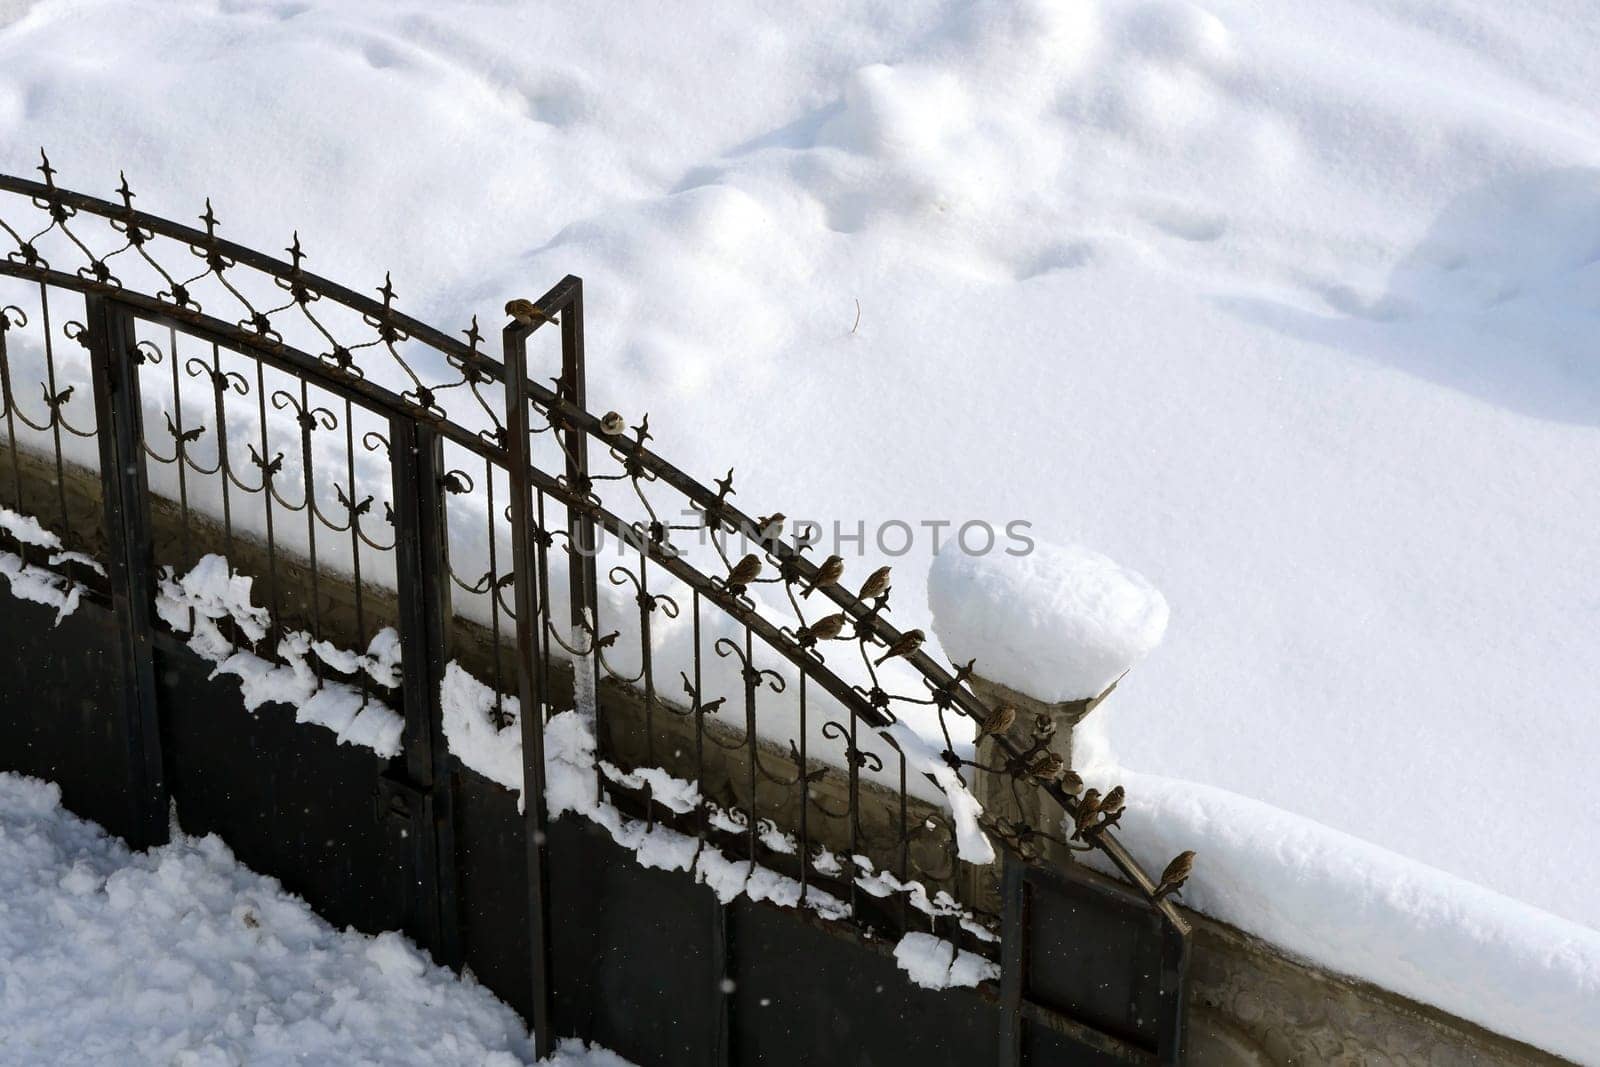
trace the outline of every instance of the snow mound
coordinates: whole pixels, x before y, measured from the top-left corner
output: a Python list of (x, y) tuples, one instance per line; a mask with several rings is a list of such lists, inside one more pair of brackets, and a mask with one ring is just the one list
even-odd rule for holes
[[(0, 772), (0, 1048), (7, 1063), (127, 1064), (360, 1063), (510, 1067), (533, 1062), (532, 1044), (522, 1019), (482, 987), (435, 965), (399, 934), (364, 935), (334, 929), (274, 881), (242, 868), (218, 838), (180, 838), (139, 855), (92, 824), (61, 810), (59, 787)], [(548, 1061), (554, 1067), (626, 1067), (614, 1054), (567, 1041)]]
[(912, 981), (925, 988), (940, 990), (955, 987), (974, 987), (985, 981), (999, 979), (999, 965), (975, 954), (958, 948), (951, 942), (927, 933), (913, 932), (902, 936), (894, 951), (897, 966), (908, 974)]
[(163, 567), (154, 604), (157, 616), (178, 634), (189, 634), (188, 647), (215, 666), (213, 676), (230, 675), (238, 679), (245, 709), (254, 712), (265, 703), (281, 703), (296, 708), (296, 722), (318, 724), (334, 732), (341, 743), (370, 747), (379, 757), (390, 758), (400, 753), (404, 722), (398, 713), (364, 689), (330, 678), (319, 678), (310, 661), (312, 653), (337, 670), (364, 671), (381, 685), (396, 686), (400, 682), (398, 633), (386, 627), (372, 637), (366, 656), (343, 650), (297, 630), (284, 634), (275, 648), (282, 662), (269, 661), (248, 648), (236, 647), (218, 624), (230, 620), (244, 638), (255, 645), (266, 637), (273, 623), (269, 611), (251, 604), (252, 578), (235, 572), (225, 557), (209, 553), (183, 576)]
[(523, 772), (520, 727), (520, 700), (510, 695), (499, 701), (500, 722), (496, 722), (496, 695), (492, 689), (475, 678), (455, 661), (450, 661), (441, 682), (440, 697), (444, 732), (449, 748), (465, 765), (517, 794), (519, 811), (523, 810)]
[(0, 507), (0, 528), (22, 543), (49, 549), (60, 549), (62, 545), (58, 536), (45, 528), (32, 516), (20, 514), (8, 508)]
[(928, 599), (938, 640), (956, 663), (976, 659), (979, 674), (1034, 698), (1053, 703), (1098, 697), (1160, 642), (1168, 621), (1169, 607), (1160, 592), (1142, 576), (1087, 548), (1038, 542), (1028, 554), (944, 552), (936, 555), (928, 574)]
[(1140, 856), (1168, 856), (1188, 847), (1198, 850), (1201, 858), (1181, 897), (1183, 904), (1261, 937), (1289, 953), (1335, 972), (1359, 977), (1579, 1062), (1600, 1063), (1600, 932), (1557, 917), (1297, 815), (1216, 788), (1118, 769), (1129, 799), (1122, 821), (1121, 838)]

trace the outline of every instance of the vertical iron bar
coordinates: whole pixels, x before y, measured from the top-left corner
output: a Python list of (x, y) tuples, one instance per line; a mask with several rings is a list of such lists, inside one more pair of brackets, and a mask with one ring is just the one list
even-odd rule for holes
[[(51, 402), (49, 413), (49, 426), (53, 441), (57, 491), (61, 520), (61, 535), (70, 545), (72, 533), (66, 495), (66, 483), (62, 443), (60, 406)], [(48, 395), (53, 398), (58, 395), (49, 300), (49, 287), (43, 279), (39, 282), (42, 327), (48, 388)], [(102, 440), (105, 438), (104, 423), (97, 423), (97, 432)], [(102, 479), (115, 478), (114, 473), (108, 473), (102, 468)], [(96, 305), (90, 302), (88, 309), (91, 319), (95, 313)], [(108, 538), (117, 536), (116, 529), (109, 529)], [(92, 330), (96, 327), (91, 324), (87, 328)], [(135, 417), (140, 417), (136, 408)]]
[[(538, 638), (536, 642), (544, 679), (551, 679), (553, 670), (551, 632), (549, 578), (549, 550), (552, 542), (547, 529), (545, 498), (543, 490), (535, 490), (535, 555), (534, 559), (536, 579), (535, 603), (541, 606), (538, 616)], [(576, 684), (576, 665), (574, 665), (574, 684)]]
[(442, 964), (458, 967), (463, 960), (457, 894), (453, 810), (455, 780), (444, 732), (440, 689), (449, 658), (450, 579), (443, 477), (443, 444), (435, 431), (406, 418), (394, 418), (390, 425), (390, 453), (394, 486), (395, 557), (402, 659), (402, 701), (405, 719), (404, 752), (407, 778), (425, 798), (413, 835), (416, 849), (413, 883), (419, 892), (416, 920), (428, 946)]
[(538, 630), (545, 620), (546, 605), (534, 603), (534, 537), (530, 437), (526, 342), (531, 329), (512, 322), (503, 331), (513, 564), (518, 685), (523, 756), (523, 807), (528, 879), (533, 1017), (536, 1056), (543, 1059), (552, 1053), (552, 994), (550, 956), (550, 927), (543, 715), (547, 684), (537, 646)]
[[(356, 480), (354, 448), (354, 415), (356, 408), (348, 397), (344, 402), (346, 435), (347, 511), (348, 530), (352, 557), (350, 562), (355, 619), (354, 648), (364, 652), (369, 642), (366, 626), (364, 594), (361, 565), (362, 544), (360, 527), (359, 490)], [(413, 461), (420, 461), (417, 453), (413, 453), (403, 461), (396, 459), (391, 445), (391, 476), (398, 482), (401, 467), (413, 465)], [(364, 708), (371, 697), (370, 681), (365, 670), (358, 670), (356, 678)], [(402, 573), (398, 556), (399, 542), (397, 537), (396, 546), (397, 583)], [(408, 497), (415, 494), (414, 487), (408, 486)], [(396, 516), (396, 531), (398, 535), (400, 519)], [(402, 601), (402, 612), (407, 609)], [(428, 571), (418, 572), (426, 576)]]
[[(322, 640), (320, 585), (320, 572), (317, 547), (317, 527), (318, 523), (311, 434), (317, 420), (309, 399), (309, 383), (303, 376), (299, 379), (300, 393), (299, 415), (301, 431), (302, 468), (305, 498), (308, 575), (310, 587), (310, 627), (313, 641)], [(323, 662), (320, 657), (312, 656), (309, 664), (320, 686), (323, 675)]]
[(488, 592), (491, 628), (491, 646), (494, 699), (493, 720), (497, 729), (503, 729), (510, 725), (503, 671), (501, 632), (502, 603), (498, 554), (498, 517), (494, 487), (494, 463), (485, 456), (484, 475), (486, 499), (488, 571)]
[(747, 779), (749, 791), (747, 836), (750, 862), (752, 871), (759, 863), (759, 822), (756, 792), (757, 788), (758, 750), (755, 697), (756, 684), (759, 678), (753, 660), (752, 635), (748, 625), (745, 629), (744, 652), (745, 656), (743, 673), (746, 720), (746, 735), (749, 763)]
[(802, 666), (799, 675), (799, 742), (798, 749), (799, 763), (797, 770), (801, 788), (801, 803), (798, 818), (800, 871), (799, 878), (801, 887), (799, 905), (802, 910), (806, 907), (809, 886), (810, 868), (812, 862), (808, 830), (808, 812), (810, 801), (809, 779), (807, 757), (808, 742), (807, 705), (808, 674)]
[(108, 553), (108, 570), (119, 634), (123, 722), (133, 811), (129, 834), (129, 845), (140, 850), (168, 841), (169, 796), (163, 770), (153, 652), (152, 616), (155, 591), (152, 569), (147, 477), (142, 449), (143, 438), (134, 317), (125, 308), (103, 295), (86, 295), (86, 318), (96, 411)]
[(861, 854), (861, 838), (859, 782), (861, 761), (857, 738), (857, 712), (852, 704), (850, 709), (847, 757), (848, 804), (850, 855), (844, 865), (848, 888), (849, 915), (853, 923), (860, 920), (860, 906), (857, 874), (860, 869), (855, 858)]
[[(643, 691), (645, 715), (645, 736), (646, 754), (644, 762), (645, 767), (656, 767), (654, 724), (654, 706), (656, 698), (654, 684), (651, 621), (654, 605), (650, 597), (648, 583), (648, 555), (641, 544), (638, 598), (640, 622)], [(647, 828), (654, 829), (656, 814), (653, 788), (647, 780), (644, 785)]]
[[(907, 786), (908, 772), (906, 755), (895, 745), (899, 760), (899, 793), (898, 806), (899, 838), (898, 877), (902, 886), (909, 884), (909, 840)], [(910, 918), (911, 899), (910, 894), (901, 892), (901, 933), (910, 930)], [(958, 920), (952, 920), (955, 927), (953, 943), (959, 946), (961, 939), (961, 928)]]
[[(20, 445), (15, 426), (16, 419), (15, 402), (11, 385), (9, 360), (7, 352), (6, 336), (11, 326), (4, 311), (0, 309), (0, 406), (3, 406), (13, 485), (13, 507), (20, 513), (27, 513), (22, 498), (22, 485), (20, 471)], [(19, 550), (20, 555), (26, 561), (26, 553)]]
[(216, 430), (224, 528), (224, 544), (226, 557), (234, 560), (232, 515), (230, 485), (232, 476), (228, 447), (228, 433), (225, 401), (228, 389), (228, 380), (222, 376), (220, 365), (220, 347), (213, 342), (212, 378), (215, 394)]
[(693, 678), (696, 758), (696, 781), (701, 786), (701, 796), (696, 829), (697, 843), (696, 855), (704, 845), (709, 826), (711, 801), (704, 793), (706, 777), (705, 754), (704, 694), (702, 689), (701, 630), (700, 593), (696, 588), (692, 596), (693, 616)]
[[(559, 312), (562, 358), (559, 394), (573, 409), (586, 410), (586, 387), (582, 291), (581, 280), (569, 276), (555, 288), (561, 295), (560, 307), (546, 307), (546, 312)], [(571, 612), (574, 624), (581, 631), (586, 610), (589, 622), (598, 627), (594, 614), (597, 598), (595, 522), (587, 508), (568, 506), (569, 542), (576, 551), (569, 575)], [(575, 425), (564, 425), (561, 430), (568, 486), (577, 497), (587, 497), (590, 491), (587, 433)]]
[(274, 643), (283, 630), (281, 587), (278, 571), (273, 510), (275, 493), (273, 481), (272, 465), (275, 458), (270, 446), (264, 373), (264, 366), (260, 359), (255, 359), (257, 402), (260, 435), (260, 462), (263, 487), (263, 500), (270, 594), (270, 617), (272, 621)]
[[(180, 520), (181, 568), (186, 570), (194, 566), (196, 561), (191, 549), (191, 522), (187, 491), (187, 472), (189, 464), (186, 454), (187, 445), (183, 438), (185, 429), (180, 376), (180, 357), (175, 327), (168, 327), (169, 341), (168, 348), (172, 385), (172, 410), (175, 463), (178, 480)], [(191, 608), (191, 626), (193, 621), (193, 613)]]

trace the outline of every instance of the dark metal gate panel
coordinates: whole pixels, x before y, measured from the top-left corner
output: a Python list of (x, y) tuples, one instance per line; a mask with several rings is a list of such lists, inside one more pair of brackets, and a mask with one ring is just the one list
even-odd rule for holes
[(718, 936), (720, 908), (713, 893), (683, 873), (646, 869), (594, 825), (568, 817), (550, 825), (551, 958), (556, 981), (553, 1017), (556, 1033), (582, 1033), (634, 1063), (695, 1067), (726, 1062), (721, 1056), (725, 976)]
[(973, 989), (929, 990), (912, 983), (892, 958), (892, 942), (866, 943), (797, 916), (793, 911), (741, 900), (731, 908), (731, 971), (737, 984), (731, 1003), (734, 1063), (801, 1067), (818, 1063), (882, 1066), (963, 1067), (992, 1063), (998, 1012), (994, 1000)]
[(1002, 999), (1004, 1004), (999, 1061), (1002, 1066), (1053, 1062), (1038, 1053), (1064, 1037), (1086, 1053), (1093, 1051), (1101, 1058), (1082, 1062), (1178, 1064), (1182, 1056), (1188, 935), (1129, 888), (1076, 865), (1059, 868), (1028, 866), (1006, 857)]
[(112, 613), (94, 604), (84, 604), (55, 626), (55, 609), (8, 597), (0, 614), (0, 645), (6, 649), (4, 669), (0, 671), (0, 768), (59, 783), (65, 807), (125, 838), (135, 832), (137, 819), (124, 754), (127, 750), (125, 721), (118, 712), (119, 663), (118, 630)]
[(379, 806), (373, 786), (386, 764), (365, 747), (339, 744), (332, 732), (299, 724), (291, 707), (268, 703), (252, 713), (242, 708), (237, 681), (230, 677), (211, 679), (212, 666), (175, 641), (162, 636), (157, 643), (157, 674), (169, 787), (185, 833), (219, 835), (246, 866), (277, 878), (335, 925), (373, 932), (403, 928), (415, 938), (419, 934), (407, 920), (406, 892), (410, 877), (410, 826)]
[(471, 771), (458, 768), (455, 773), (455, 835), (460, 930), (465, 964), (481, 982), (528, 1019), (532, 1019), (533, 995), (524, 828), (514, 794)]

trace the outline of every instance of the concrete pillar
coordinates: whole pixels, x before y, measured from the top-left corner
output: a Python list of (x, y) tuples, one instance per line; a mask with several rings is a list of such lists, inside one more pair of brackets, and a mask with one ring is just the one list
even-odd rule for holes
[[(968, 680), (972, 690), (991, 710), (1008, 705), (1016, 710), (1015, 720), (1005, 735), (1022, 752), (1035, 745), (1035, 732), (1042, 729), (1050, 735), (1046, 747), (1060, 756), (1068, 770), (1073, 767), (1073, 729), (1113, 691), (1115, 684), (1096, 697), (1061, 703), (1047, 703), (975, 674)], [(1064, 837), (1060, 827), (1061, 807), (1044, 795), (1037, 784), (1026, 778), (1016, 778), (1006, 772), (1007, 758), (994, 735), (984, 735), (977, 740), (975, 762), (998, 770), (974, 770), (972, 790), (989, 817), (1008, 823), (1019, 822)], [(998, 908), (998, 889), (988, 885), (990, 879), (982, 879), (975, 889), (980, 906), (991, 911)], [(1041, 855), (1056, 863), (1072, 862), (1072, 852), (1051, 842), (1042, 841)]]

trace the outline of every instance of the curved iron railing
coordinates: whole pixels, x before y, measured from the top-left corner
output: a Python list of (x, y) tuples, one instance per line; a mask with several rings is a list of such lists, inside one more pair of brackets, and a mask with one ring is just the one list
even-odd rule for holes
[[(1186, 878), (1188, 853), (1152, 879), (1114, 836), (1123, 794), (1088, 791), (1048, 750), (1046, 734), (1025, 746), (1004, 733), (1008, 710), (988, 707), (968, 686), (974, 663), (947, 668), (924, 651), (921, 631), (902, 631), (889, 620), (887, 568), (849, 592), (837, 556), (817, 564), (781, 535), (782, 516), (752, 517), (734, 504), (733, 470), (708, 488), (651, 450), (648, 415), (630, 428), (619, 414), (588, 412), (583, 391), (581, 283), (570, 276), (538, 300), (510, 303), (501, 361), (486, 353), (476, 317), (458, 339), (400, 312), (388, 276), (374, 299), (311, 273), (297, 234), (281, 260), (226, 240), (209, 201), (196, 229), (136, 210), (125, 178), (114, 202), (64, 190), (44, 158), (41, 182), (0, 174), (0, 240), (9, 240), (0, 275), (38, 286), (44, 415), (28, 416), (13, 382), (5, 335), (30, 320), (19, 305), (0, 311), (0, 413), (11, 445), (48, 437), (60, 486), (76, 440), (93, 438), (97, 428), (68, 418), (73, 392), (52, 335), (50, 289), (74, 291), (125, 309), (134, 325), (126, 355), (142, 374), (162, 366), (171, 379), (165, 446), (140, 441), (147, 459), (170, 466), (186, 539), (191, 511), (218, 518), (231, 549), (241, 494), (262, 497), (272, 616), (296, 614), (278, 571), (292, 566), (277, 547), (287, 515), (305, 526), (298, 548), (309, 555), (309, 632), (321, 638), (323, 564), (354, 578), (356, 643), (369, 637), (384, 612), (363, 599), (363, 567), (399, 567), (400, 537), (380, 532), (377, 492), (357, 467), (387, 453), (397, 478), (420, 476), (399, 453), (425, 436), (444, 454), (482, 465), (482, 480), (446, 459), (434, 475), (451, 501), (472, 500), (484, 527), (481, 574), (441, 551), (458, 595), (472, 602), (490, 635), (495, 690), (502, 693), (502, 629), (515, 628), (522, 706), (550, 711), (551, 664), (573, 663), (576, 691), (611, 682), (642, 691), (649, 749), (657, 712), (693, 721), (698, 742), (748, 750), (744, 843), (751, 861), (777, 857), (755, 797), (764, 783), (799, 793), (801, 891), (816, 871), (807, 854), (809, 812), (847, 823), (852, 847), (861, 845), (859, 791), (875, 779), (897, 784), (885, 757), (898, 761), (900, 880), (910, 881), (907, 779), (918, 774), (950, 793), (976, 761), (958, 750), (951, 715), (993, 735), (1004, 765), (984, 768), (1047, 794), (1061, 810), (1045, 827), (984, 817), (983, 830), (1028, 860), (1046, 838), (1070, 849), (1098, 850), (1175, 925), (1185, 926), (1169, 899)], [(669, 700), (655, 679), (659, 631), (680, 621), (693, 630), (692, 670), (679, 671), (683, 701)], [(799, 721), (789, 737), (789, 771), (775, 770), (756, 716), (759, 697), (786, 695)], [(528, 373), (528, 344), (547, 326), (561, 333), (562, 374), (549, 386)], [(542, 736), (535, 716), (523, 716), (522, 734), (534, 809), (542, 798)], [(185, 420), (184, 379), (211, 385), (211, 452), (204, 452), (205, 420)], [(822, 737), (841, 744), (841, 758), (819, 760), (809, 748), (808, 693), (822, 693)], [(597, 543), (608, 536), (634, 553), (604, 575), (621, 599), (602, 597)], [(248, 469), (236, 470), (238, 412), (254, 394)], [(556, 624), (552, 556), (567, 567), (568, 631)], [(343, 429), (344, 469), (327, 471), (314, 443)], [(817, 796), (823, 775), (847, 775), (847, 806), (832, 809)], [(931, 718), (943, 743), (924, 750), (903, 721), (910, 713)], [(716, 697), (701, 668), (722, 661), (737, 678), (735, 693)], [(744, 700), (744, 728), (706, 725), (733, 695)], [(700, 654), (707, 617), (734, 626), (713, 641), (714, 661)], [(625, 628), (638, 642), (639, 662), (623, 662), (616, 642)], [(220, 482), (205, 502), (191, 501), (191, 476)], [(672, 819), (643, 786), (645, 817)], [(84, 343), (88, 327), (71, 320), (62, 335)], [(63, 489), (59, 515), (69, 532), (75, 524)], [(397, 501), (384, 499), (383, 518), (393, 525)], [(510, 540), (513, 566), (503, 568), (501, 541)], [(830, 656), (854, 645), (849, 668)], [(202, 354), (180, 358), (179, 345), (196, 343)], [(677, 585), (651, 588), (657, 570)], [(349, 539), (329, 554), (328, 533)], [(284, 486), (298, 471), (299, 491)]]

